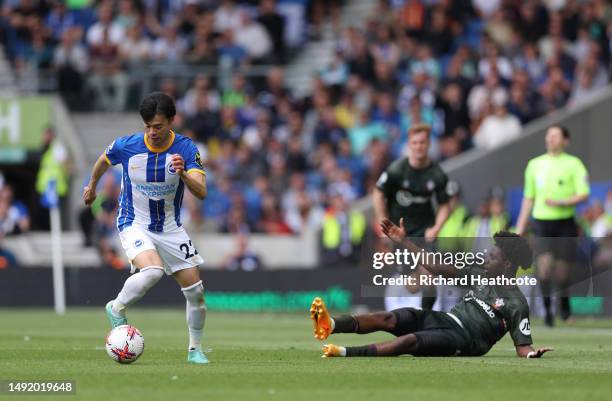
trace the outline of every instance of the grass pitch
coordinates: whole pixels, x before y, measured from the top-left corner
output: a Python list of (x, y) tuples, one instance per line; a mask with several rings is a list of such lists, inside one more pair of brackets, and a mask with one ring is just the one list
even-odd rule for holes
[[(465, 400), (572, 400), (612, 400), (612, 320), (582, 320), (571, 326), (563, 326), (551, 330), (535, 324), (532, 333), (537, 346), (553, 346), (556, 350), (539, 360), (523, 360), (516, 357), (508, 335), (486, 356), (469, 358), (356, 358), (320, 359), (321, 344), (314, 339), (306, 307), (304, 314), (228, 313), (209, 311), (204, 341), (211, 364), (207, 366), (193, 366), (186, 363), (187, 332), (183, 310), (133, 308), (129, 315), (130, 323), (141, 329), (145, 338), (145, 353), (133, 365), (119, 365), (106, 356), (103, 340), (109, 328), (102, 308), (72, 308), (61, 318), (46, 309), (0, 309), (0, 379), (59, 380), (76, 380), (76, 395), (16, 396), (0, 395), (0, 399), (22, 400), (37, 399), (66, 400), (142, 400), (187, 401), (194, 400), (234, 401), (263, 400), (316, 401)], [(335, 344), (360, 345), (391, 338), (388, 334), (331, 336)]]

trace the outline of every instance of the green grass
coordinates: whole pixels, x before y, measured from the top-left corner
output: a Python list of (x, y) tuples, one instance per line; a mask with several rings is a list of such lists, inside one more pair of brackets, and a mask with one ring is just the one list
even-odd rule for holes
[[(513, 400), (596, 401), (612, 399), (612, 320), (582, 320), (572, 327), (558, 327), (553, 331), (534, 324), (533, 335), (537, 345), (553, 346), (556, 350), (540, 360), (521, 360), (516, 357), (510, 339), (504, 338), (486, 357), (466, 358), (382, 358), (320, 359), (320, 343), (312, 337), (310, 324), (306, 314), (252, 314), (209, 312), (204, 345), (211, 348), (209, 366), (192, 366), (185, 362), (187, 337), (183, 310), (159, 309), (132, 309), (129, 322), (140, 328), (146, 339), (145, 354), (133, 365), (120, 365), (107, 358), (103, 345), (108, 328), (102, 308), (90, 309), (70, 309), (63, 318), (39, 309), (0, 309), (0, 379), (77, 380), (77, 394), (72, 396), (30, 397), (0, 396), (0, 401), (4, 399), (97, 400), (231, 401), (266, 400), (312, 401), (367, 400), (377, 401), (404, 400)], [(334, 336), (333, 341), (340, 344), (359, 345), (390, 338), (386, 333), (365, 336), (349, 335)]]

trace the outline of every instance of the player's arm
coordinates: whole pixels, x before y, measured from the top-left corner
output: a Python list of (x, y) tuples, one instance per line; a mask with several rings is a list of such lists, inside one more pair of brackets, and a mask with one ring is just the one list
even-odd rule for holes
[(372, 193), (372, 199), (375, 217), (377, 222), (381, 222), (385, 219), (389, 219), (389, 211), (387, 207), (387, 194), (392, 193), (389, 171), (385, 170), (380, 176), (377, 181), (374, 189)]
[(517, 221), (516, 229), (516, 233), (520, 235), (524, 235), (530, 218), (534, 203), (534, 199), (524, 197), (522, 201), (520, 212)]
[(426, 241), (431, 241), (435, 240), (451, 213), (450, 204), (450, 198), (447, 191), (448, 182), (448, 178), (441, 169), (440, 173), (436, 181), (436, 185), (434, 194), (438, 205), (435, 218), (435, 222), (433, 226), (426, 229), (425, 234)]
[(83, 194), (83, 199), (86, 205), (89, 206), (93, 203), (96, 198), (96, 188), (98, 183), (100, 179), (108, 169), (110, 167), (110, 163), (106, 154), (102, 154), (96, 161), (94, 165), (89, 183), (84, 187)]
[(202, 200), (207, 196), (207, 189), (205, 179), (205, 174), (203, 170), (197, 169), (185, 170), (185, 162), (181, 155), (177, 154), (174, 154), (171, 159), (173, 167), (181, 178), (191, 193), (199, 199)]
[(439, 205), (437, 212), (434, 226), (428, 228), (425, 233), (426, 240), (435, 240), (437, 237), (444, 224), (448, 218), (450, 214), (450, 204), (447, 202)]
[(585, 201), (589, 198), (590, 190), (588, 172), (582, 162), (577, 161), (573, 169), (573, 182), (575, 193), (576, 194), (565, 199), (557, 200), (547, 199), (546, 204), (553, 207), (562, 207), (575, 206)]
[(579, 195), (575, 195), (571, 197), (564, 199), (560, 200), (546, 199), (546, 205), (554, 207), (561, 207), (574, 206), (587, 200), (589, 196), (588, 194), (581, 194)]
[[(388, 219), (383, 220), (380, 225), (382, 232), (395, 242), (403, 245), (408, 252), (417, 254), (423, 252), (422, 248), (418, 246), (407, 238), (403, 223), (403, 218), (401, 218), (399, 227)], [(441, 275), (447, 277), (455, 277), (459, 275), (461, 271), (451, 265), (429, 263), (423, 258), (420, 265), (434, 275)]]
[(517, 356), (523, 358), (538, 358), (542, 357), (545, 353), (549, 351), (553, 351), (553, 349), (547, 347), (535, 349), (530, 345), (515, 345)]
[(535, 178), (533, 172), (532, 162), (530, 161), (527, 166), (524, 173), (524, 183), (523, 198), (516, 226), (516, 233), (520, 235), (524, 235), (533, 209), (536, 193)]
[(384, 194), (382, 190), (378, 188), (374, 188), (372, 195), (372, 199), (375, 216), (377, 221), (381, 221), (385, 219), (389, 218), (386, 203), (386, 199)]

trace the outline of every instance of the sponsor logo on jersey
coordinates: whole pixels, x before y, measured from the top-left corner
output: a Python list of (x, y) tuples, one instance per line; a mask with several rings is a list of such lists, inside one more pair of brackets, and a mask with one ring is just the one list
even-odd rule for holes
[(175, 192), (177, 184), (175, 183), (138, 183), (134, 185), (135, 189), (140, 192), (146, 196), (151, 198), (160, 197), (165, 197)]
[(200, 154), (199, 152), (196, 152), (195, 157), (195, 161), (196, 165), (203, 169), (203, 165)]
[(519, 329), (522, 334), (527, 335), (527, 336), (531, 334), (530, 323), (528, 318), (523, 318), (519, 324)]
[(480, 298), (476, 297), (473, 295), (473, 291), (469, 291), (467, 295), (465, 296), (464, 301), (468, 301), (473, 300), (477, 303), (490, 318), (495, 318), (495, 314), (492, 307)]
[(504, 302), (505, 301), (501, 298), (497, 298), (494, 304), (494, 308), (497, 310), (498, 310), (505, 305)]
[(407, 207), (414, 203), (422, 204), (427, 203), (429, 199), (425, 197), (415, 196), (410, 192), (404, 190), (400, 190), (396, 192), (396, 201), (400, 206)]

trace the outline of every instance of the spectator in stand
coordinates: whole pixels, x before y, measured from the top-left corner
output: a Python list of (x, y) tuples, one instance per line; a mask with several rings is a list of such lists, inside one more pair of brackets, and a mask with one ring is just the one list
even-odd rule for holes
[(276, 0), (261, 0), (259, 8), (259, 15), (257, 18), (257, 22), (265, 28), (272, 42), (272, 62), (283, 64), (286, 60), (285, 29), (285, 19), (276, 11)]
[(101, 194), (102, 194), (98, 209), (95, 216), (94, 233), (95, 242), (103, 263), (107, 266), (119, 270), (126, 269), (129, 265), (120, 255), (117, 250), (118, 237), (116, 231), (116, 223), (118, 208), (118, 202), (120, 187), (113, 175), (107, 175), (103, 181)]
[(120, 61), (118, 44), (123, 38), (124, 31), (118, 25), (109, 23), (113, 12), (103, 4), (100, 8), (100, 22), (90, 28), (87, 37), (90, 47), (91, 70), (89, 77), (89, 84), (94, 92), (94, 100), (97, 107), (102, 110), (119, 112), (124, 110), (127, 98), (128, 79)]
[(486, 77), (483, 84), (477, 85), (473, 87), (468, 96), (467, 101), (470, 117), (473, 121), (478, 120), (483, 118), (483, 112), (485, 109), (485, 104), (490, 101), (494, 97), (500, 97), (504, 96), (507, 97), (507, 90), (501, 85), (499, 77), (495, 69)]
[(612, 189), (609, 189), (606, 195), (605, 203), (602, 214), (596, 218), (591, 228), (591, 236), (595, 241), (599, 241), (607, 237), (612, 236)]
[(221, 33), (228, 30), (235, 31), (240, 27), (242, 20), (241, 9), (237, 5), (235, 0), (222, 0), (214, 15), (214, 28), (216, 32)]
[(19, 234), (28, 232), (30, 228), (30, 218), (26, 206), (21, 202), (15, 201), (12, 187), (5, 183), (0, 189), (0, 238), (9, 235)]
[(510, 98), (508, 104), (508, 110), (510, 113), (518, 118), (521, 124), (525, 124), (532, 120), (536, 115), (534, 108), (534, 104), (531, 103), (528, 98), (527, 89), (518, 83), (514, 83), (510, 90)]
[(51, 8), (45, 19), (45, 24), (48, 28), (51, 34), (51, 39), (56, 42), (61, 41), (66, 31), (75, 29), (75, 28), (79, 30), (79, 36), (82, 35), (82, 29), (77, 10), (68, 10), (65, 0), (53, 0), (51, 3)]
[(365, 150), (373, 139), (377, 139), (386, 140), (388, 136), (388, 132), (384, 128), (384, 126), (371, 120), (370, 115), (367, 111), (362, 111), (359, 116), (359, 121), (354, 127), (349, 130), (348, 137), (350, 141), (353, 154), (359, 156), (363, 155)]
[(588, 68), (582, 66), (579, 70), (576, 82), (572, 90), (568, 103), (574, 107), (589, 101), (604, 88), (595, 86), (592, 73)]
[(133, 68), (142, 67), (145, 63), (150, 61), (153, 55), (153, 44), (151, 40), (144, 35), (143, 29), (140, 25), (134, 24), (126, 29), (126, 36), (119, 44), (119, 55), (123, 61)]
[(248, 236), (241, 234), (236, 237), (236, 250), (225, 257), (222, 264), (224, 268), (230, 271), (235, 271), (240, 270), (249, 272), (263, 269), (263, 264), (259, 255), (248, 248)]
[(266, 57), (272, 52), (272, 43), (269, 35), (265, 28), (258, 22), (254, 20), (248, 12), (243, 11), (240, 25), (235, 31), (235, 40), (236, 44), (244, 49), (249, 57), (253, 62), (260, 63), (267, 62)]
[(279, 207), (278, 202), (274, 194), (270, 192), (263, 194), (262, 203), (262, 213), (261, 218), (257, 226), (257, 231), (266, 234), (287, 235), (292, 233), (291, 229), (284, 220)]
[(203, 143), (208, 143), (209, 140), (213, 138), (219, 138), (221, 130), (220, 122), (217, 113), (212, 110), (209, 104), (210, 98), (206, 92), (203, 90), (195, 93), (194, 95), (195, 109), (191, 115), (187, 119), (185, 123), (186, 126), (193, 131), (197, 140)]
[(295, 207), (287, 210), (285, 218), (287, 224), (291, 229), (293, 233), (299, 235), (305, 232), (317, 230), (321, 228), (321, 224), (323, 219), (324, 211), (321, 207), (313, 203), (305, 191), (296, 193)]
[(358, 260), (359, 254), (359, 249), (364, 239), (367, 227), (366, 219), (361, 212), (349, 209), (348, 205), (343, 196), (339, 193), (332, 192), (330, 195), (329, 207), (324, 216), (322, 224), (322, 243), (323, 249), (322, 258), (322, 262), (325, 266), (334, 267), (349, 264), (353, 264)]
[(521, 124), (518, 118), (508, 112), (506, 104), (507, 100), (504, 96), (499, 95), (492, 98), (493, 106), (493, 113), (485, 118), (480, 126), (474, 135), (474, 143), (477, 148), (484, 149), (493, 149), (520, 136), (521, 132)]
[(58, 90), (67, 102), (69, 107), (73, 109), (79, 109), (81, 107), (81, 98), (82, 90), (84, 86), (85, 78), (89, 68), (89, 56), (85, 47), (79, 42), (81, 33), (80, 29), (74, 28), (63, 30), (60, 43), (56, 48), (54, 53), (52, 65), (57, 75), (58, 83)]
[(453, 39), (453, 35), (450, 27), (450, 23), (445, 10), (441, 7), (437, 7), (432, 11), (431, 18), (431, 27), (425, 34), (424, 40), (429, 46), (437, 57), (440, 57), (448, 54), (452, 47)]
[(162, 36), (158, 37), (154, 42), (152, 48), (152, 55), (154, 59), (161, 62), (172, 63), (179, 61), (183, 58), (187, 50), (187, 43), (182, 37), (178, 35), (177, 29), (173, 27), (166, 27)]
[(118, 0), (118, 13), (114, 19), (114, 23), (121, 27), (126, 32), (133, 27), (137, 26), (140, 22), (140, 16), (136, 8), (133, 0)]
[(470, 127), (470, 121), (467, 106), (464, 100), (465, 97), (459, 84), (455, 83), (450, 83), (443, 88), (442, 94), (436, 100), (436, 109), (443, 113), (444, 128), (443, 135), (446, 136), (458, 135), (458, 140), (465, 141), (468, 135)]
[(113, 21), (113, 15), (112, 2), (101, 2), (98, 11), (98, 21), (88, 29), (86, 36), (86, 41), (89, 46), (94, 47), (101, 46), (106, 41), (113, 45), (118, 45), (124, 38), (125, 31), (123, 27), (116, 22)]
[(196, 100), (201, 93), (207, 97), (207, 105), (210, 110), (214, 112), (218, 112), (220, 104), (219, 92), (212, 86), (209, 77), (204, 74), (198, 74), (195, 78), (192, 87), (187, 90), (183, 97), (178, 100), (177, 105), (178, 111), (188, 117), (192, 117), (196, 112), (197, 107), (196, 104)]

